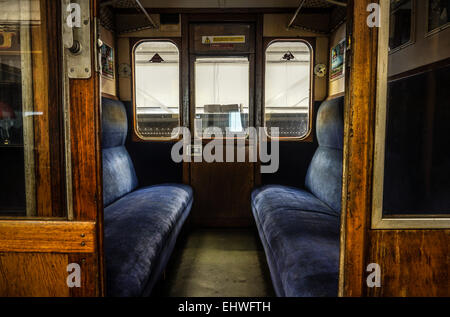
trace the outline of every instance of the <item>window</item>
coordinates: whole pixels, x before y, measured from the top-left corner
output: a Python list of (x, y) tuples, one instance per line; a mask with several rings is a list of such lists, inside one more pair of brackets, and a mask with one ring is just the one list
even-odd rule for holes
[(176, 45), (170, 41), (146, 41), (138, 43), (134, 49), (135, 111), (135, 125), (138, 136), (144, 139), (166, 139), (171, 138), (173, 130), (180, 126), (180, 108), (179, 79), (180, 75), (179, 60), (179, 51)]
[(227, 132), (237, 136), (246, 134), (249, 122), (249, 73), (250, 65), (248, 57), (202, 57), (195, 60), (195, 129), (197, 137), (202, 137), (209, 138), (213, 136), (217, 137), (216, 131), (220, 131), (223, 135)]
[(278, 128), (280, 138), (303, 138), (307, 136), (310, 130), (310, 111), (312, 100), (312, 85), (311, 74), (312, 52), (310, 45), (303, 41), (280, 41), (272, 42), (268, 47), (266, 51), (265, 74), (265, 103), (264, 107), (265, 125), (269, 137), (271, 133), (271, 128)]
[(428, 31), (431, 32), (435, 30), (439, 31), (439, 29), (446, 27), (450, 25), (450, 0), (429, 0), (428, 7)]
[(55, 96), (62, 94), (60, 69), (57, 60), (61, 57), (58, 48), (61, 44), (50, 36), (49, 30), (57, 25), (46, 16), (50, 6), (49, 1), (25, 0), (2, 0), (0, 4), (0, 170), (0, 217), (29, 217), (62, 218), (67, 215), (64, 201), (66, 179), (63, 172), (64, 158), (64, 128), (63, 117), (64, 105), (61, 99)]
[(412, 0), (405, 0), (401, 1), (391, 1), (391, 7), (389, 45), (392, 53), (394, 49), (399, 48), (413, 41), (413, 33), (412, 35), (413, 27), (413, 4)]
[[(391, 16), (380, 28), (378, 39), (377, 85), (373, 189), (372, 204), (372, 228), (381, 229), (413, 229), (450, 228), (450, 163), (449, 159), (450, 153), (450, 115), (448, 83), (450, 79), (450, 63), (445, 60), (423, 58), (430, 52), (450, 52), (448, 42), (436, 41), (425, 50), (422, 45), (413, 45), (408, 48), (409, 55), (405, 58), (404, 54), (388, 54), (389, 46), (388, 24), (397, 23)], [(388, 16), (389, 8), (388, 2), (381, 2), (381, 15)], [(405, 67), (398, 71), (399, 58)]]

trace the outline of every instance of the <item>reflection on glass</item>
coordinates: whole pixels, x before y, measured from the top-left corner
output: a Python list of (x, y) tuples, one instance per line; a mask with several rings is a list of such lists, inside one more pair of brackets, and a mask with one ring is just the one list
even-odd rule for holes
[(59, 101), (49, 98), (49, 89), (56, 90), (55, 85), (49, 85), (49, 80), (58, 81), (48, 78), (49, 70), (44, 67), (58, 67), (53, 63), (48, 63), (48, 54), (55, 54), (47, 42), (47, 26), (41, 21), (41, 12), (45, 12), (45, 1), (33, 0), (2, 0), (0, 4), (0, 196), (0, 216), (63, 217), (64, 208), (60, 203), (64, 196), (64, 183), (59, 172), (64, 169), (59, 165), (62, 160), (61, 140), (62, 132), (60, 116), (62, 115), (57, 106)]
[[(426, 38), (423, 34), (418, 34), (417, 42), (401, 50), (389, 55), (388, 70), (388, 96), (387, 100), (383, 202), (383, 212), (384, 216), (401, 215), (440, 215), (449, 214), (450, 210), (450, 92), (448, 88), (450, 81), (450, 64), (442, 59), (446, 54), (448, 60), (450, 49), (449, 41), (443, 41), (450, 36), (447, 29), (435, 35), (435, 39)], [(426, 28), (417, 28), (422, 32), (426, 32)], [(419, 19), (416, 23), (425, 23)], [(396, 23), (395, 19), (390, 23)]]
[(227, 132), (239, 136), (244, 136), (247, 132), (249, 121), (249, 61), (247, 57), (206, 57), (196, 59), (195, 64), (195, 131), (197, 136), (208, 138), (214, 136), (218, 136), (213, 132), (220, 131), (224, 136)]
[(449, 23), (450, 23), (450, 0), (428, 0), (428, 31), (432, 31)]
[(271, 44), (266, 51), (265, 84), (265, 125), (269, 134), (271, 128), (279, 128), (279, 133), (280, 137), (291, 137), (296, 138), (303, 137), (309, 132), (309, 116), (311, 97), (311, 51), (308, 45), (303, 42), (294, 42), (276, 42)]
[(411, 41), (412, 21), (412, 0), (391, 0), (390, 32), (389, 41), (389, 45), (391, 50), (401, 46)]
[(137, 130), (140, 135), (144, 137), (155, 138), (167, 138), (171, 137), (172, 131), (179, 126), (179, 89), (179, 51), (174, 43), (167, 41), (151, 41), (138, 44), (134, 52), (135, 62), (136, 126)]
[(24, 144), (31, 140), (23, 138), (26, 131), (30, 132), (32, 122), (25, 119), (25, 112), (32, 103), (29, 92), (32, 84), (30, 80), (31, 70), (30, 39), (32, 28), (39, 27), (40, 21), (39, 5), (30, 1), (7, 1), (0, 3), (0, 18), (0, 169), (1, 180), (0, 185), (0, 215), (26, 215), (26, 182), (24, 165), (32, 166), (34, 159), (24, 162), (31, 157), (26, 155), (27, 149), (33, 144)]

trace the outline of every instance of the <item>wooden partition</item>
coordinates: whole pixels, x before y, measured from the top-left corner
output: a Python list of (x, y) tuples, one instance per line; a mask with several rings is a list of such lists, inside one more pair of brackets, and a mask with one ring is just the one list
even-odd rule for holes
[[(450, 263), (449, 257), (450, 233), (449, 229), (427, 229), (425, 225), (418, 229), (402, 227), (400, 218), (398, 228), (376, 228), (372, 220), (374, 175), (374, 168), (375, 138), (377, 130), (376, 119), (377, 107), (384, 96), (380, 92), (380, 85), (383, 81), (381, 70), (386, 66), (387, 44), (379, 53), (378, 49), (380, 32), (388, 33), (388, 26), (384, 22), (389, 16), (389, 1), (382, 0), (381, 27), (369, 27), (367, 23), (368, 14), (367, 9), (372, 0), (353, 0), (348, 2), (348, 15), (347, 34), (348, 56), (345, 115), (344, 170), (341, 243), (340, 284), (339, 291), (340, 296), (449, 296), (450, 288), (448, 287)], [(374, 281), (369, 274), (375, 273), (374, 268), (378, 265), (381, 283), (377, 286), (368, 283), (368, 278)], [(385, 73), (384, 81), (388, 81)]]

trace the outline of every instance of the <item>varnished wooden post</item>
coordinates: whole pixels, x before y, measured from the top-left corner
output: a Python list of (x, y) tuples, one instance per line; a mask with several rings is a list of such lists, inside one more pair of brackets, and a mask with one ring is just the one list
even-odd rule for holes
[(367, 18), (370, 13), (366, 11), (369, 3), (373, 3), (373, 0), (351, 0), (348, 4), (348, 19), (347, 42), (348, 48), (346, 94), (344, 148), (342, 223), (339, 296), (364, 296), (364, 290), (363, 284), (365, 280), (365, 257), (367, 238), (371, 207), (371, 198), (373, 165), (374, 123), (376, 87), (376, 71), (377, 53), (376, 40), (378, 32), (376, 27), (372, 28), (367, 25)]

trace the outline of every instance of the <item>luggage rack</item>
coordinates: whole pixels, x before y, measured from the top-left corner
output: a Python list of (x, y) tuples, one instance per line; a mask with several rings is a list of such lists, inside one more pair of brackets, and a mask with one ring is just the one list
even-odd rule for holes
[[(104, 1), (100, 4), (101, 10), (101, 16), (102, 24), (109, 24), (109, 27), (114, 29), (120, 34), (133, 32), (148, 29), (157, 29), (158, 25), (143, 6), (139, 0), (108, 0)], [(109, 14), (107, 9), (108, 7), (119, 8), (135, 8), (138, 13), (142, 13), (145, 15), (145, 19), (133, 19), (134, 24), (122, 29), (114, 23), (114, 18), (110, 18), (111, 14)]]

